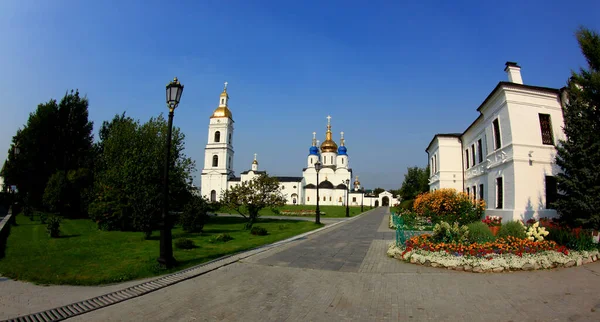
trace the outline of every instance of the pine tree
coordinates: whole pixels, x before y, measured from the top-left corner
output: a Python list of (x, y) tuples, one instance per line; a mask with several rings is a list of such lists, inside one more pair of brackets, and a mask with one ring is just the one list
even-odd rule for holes
[(600, 228), (600, 87), (600, 36), (595, 32), (581, 27), (576, 33), (580, 48), (588, 63), (588, 69), (581, 68), (578, 74), (574, 72), (568, 84), (568, 99), (563, 107), (565, 141), (561, 141), (557, 148), (556, 164), (564, 171), (556, 177), (561, 195), (555, 206), (562, 219), (569, 224), (597, 229)]

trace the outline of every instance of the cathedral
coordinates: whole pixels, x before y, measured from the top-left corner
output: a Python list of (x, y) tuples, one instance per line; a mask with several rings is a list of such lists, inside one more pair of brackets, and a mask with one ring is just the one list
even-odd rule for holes
[[(319, 205), (346, 205), (346, 199), (351, 206), (374, 206), (389, 204), (396, 199), (391, 196), (386, 200), (379, 201), (377, 197), (366, 196), (361, 188), (357, 175), (352, 182), (353, 173), (349, 165), (349, 159), (343, 131), (341, 133), (339, 146), (333, 139), (331, 117), (328, 115), (325, 139), (320, 145), (316, 137), (316, 132), (313, 132), (312, 144), (309, 148), (306, 167), (302, 171), (302, 176), (287, 176), (277, 177), (281, 185), (282, 193), (287, 197), (287, 204), (296, 205), (315, 205), (317, 198), (317, 185), (319, 192)], [(201, 195), (212, 201), (219, 201), (223, 191), (240, 184), (266, 172), (260, 169), (256, 153), (249, 170), (241, 172), (239, 176), (235, 176), (233, 169), (234, 154), (233, 141), (234, 123), (232, 113), (229, 107), (229, 95), (227, 91), (227, 82), (220, 96), (219, 105), (210, 117), (208, 132), (208, 140), (205, 151), (204, 167), (201, 174)], [(320, 162), (321, 169), (317, 172), (317, 166)]]

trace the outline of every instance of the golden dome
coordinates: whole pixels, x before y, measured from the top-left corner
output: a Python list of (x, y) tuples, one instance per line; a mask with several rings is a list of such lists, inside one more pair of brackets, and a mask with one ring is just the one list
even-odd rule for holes
[(229, 97), (227, 92), (226, 91), (225, 89), (220, 95), (222, 97)]
[(326, 136), (326, 140), (321, 144), (320, 148), (322, 153), (328, 152), (332, 152), (337, 153), (338, 146), (337, 145), (332, 139), (331, 125), (330, 122), (331, 117), (329, 116), (327, 117), (328, 121)]
[(222, 118), (227, 117), (232, 119), (232, 114), (228, 107), (224, 106), (219, 106), (214, 112), (210, 118)]
[(258, 164), (257, 160), (256, 159), (251, 163), (254, 164)]

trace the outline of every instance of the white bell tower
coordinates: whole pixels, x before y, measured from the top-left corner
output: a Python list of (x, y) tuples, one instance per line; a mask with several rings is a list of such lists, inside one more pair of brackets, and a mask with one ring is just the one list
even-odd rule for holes
[(201, 192), (204, 197), (211, 201), (219, 201), (221, 198), (221, 193), (227, 189), (229, 177), (233, 177), (233, 162), (234, 152), (232, 143), (233, 131), (234, 130), (233, 123), (232, 114), (228, 107), (228, 103), (229, 97), (227, 91), (228, 82), (225, 82), (223, 91), (220, 95), (219, 101), (219, 105), (210, 117), (208, 132), (208, 141), (205, 150), (205, 155), (204, 166), (201, 176)]
[(254, 171), (258, 171), (258, 166), (257, 155), (255, 152), (254, 157), (254, 159), (252, 163), (251, 170)]

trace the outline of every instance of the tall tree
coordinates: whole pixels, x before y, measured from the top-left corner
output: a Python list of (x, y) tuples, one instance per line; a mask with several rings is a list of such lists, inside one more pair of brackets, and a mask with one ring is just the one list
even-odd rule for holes
[(266, 174), (262, 174), (249, 181), (245, 181), (240, 184), (230, 188), (222, 193), (222, 198), (224, 206), (234, 210), (247, 219), (246, 229), (250, 229), (257, 219), (259, 215), (260, 210), (268, 207), (273, 208), (285, 205), (286, 199), (281, 192), (281, 188), (277, 178), (271, 177)]
[(568, 99), (563, 107), (564, 125), (563, 130), (567, 138), (557, 146), (556, 163), (563, 171), (556, 176), (561, 195), (555, 206), (561, 217), (568, 223), (576, 225), (582, 225), (596, 229), (600, 229), (600, 38), (598, 33), (581, 27), (575, 34), (582, 52), (588, 63), (588, 69), (581, 68), (579, 73), (573, 72), (567, 90)]
[(416, 167), (409, 167), (406, 174), (401, 188), (399, 192), (400, 196), (403, 200), (410, 200), (415, 199), (418, 194), (429, 191), (429, 167), (424, 168), (420, 168), (415, 166)]
[(375, 195), (376, 196), (380, 196), (378, 195), (386, 190), (380, 187), (376, 187), (378, 188), (375, 188), (373, 192)]
[[(160, 218), (162, 203), (162, 182), (167, 125), (166, 120), (161, 116), (154, 118), (143, 124), (123, 115), (118, 115), (110, 122), (105, 122), (100, 131), (101, 140), (98, 144), (97, 150), (102, 152), (97, 157), (97, 172), (95, 176), (95, 198), (89, 208), (91, 218), (97, 222), (100, 228), (111, 230), (130, 230), (143, 231), (149, 236), (152, 230), (157, 229)], [(189, 184), (194, 166), (193, 161), (184, 155), (184, 135), (178, 128), (174, 128), (171, 153), (171, 167), (169, 179), (169, 193), (171, 210), (181, 208), (190, 197)]]
[(9, 183), (16, 186), (21, 194), (27, 194), (32, 203), (37, 206), (41, 206), (43, 197), (49, 178), (59, 170), (64, 172), (66, 177), (69, 170), (77, 170), (81, 168), (88, 168), (91, 157), (93, 135), (92, 134), (93, 123), (88, 120), (88, 100), (84, 97), (80, 97), (79, 92), (71, 90), (65, 94), (60, 103), (53, 99), (44, 104), (39, 104), (36, 110), (30, 114), (27, 123), (23, 128), (18, 130), (12, 141), (4, 171), (4, 175)]

